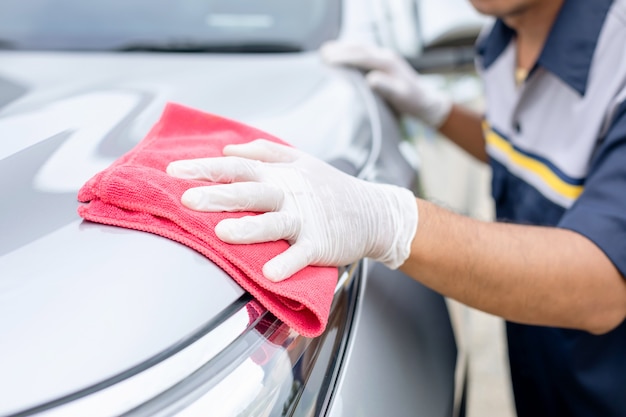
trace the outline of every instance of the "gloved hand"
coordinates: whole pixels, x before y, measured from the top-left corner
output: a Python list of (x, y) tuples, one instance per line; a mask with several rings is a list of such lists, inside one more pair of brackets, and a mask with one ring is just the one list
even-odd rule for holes
[(201, 211), (253, 211), (266, 213), (237, 219), (226, 219), (217, 224), (215, 231), (218, 237), (227, 243), (246, 244), (286, 239), (291, 245), (289, 249), (267, 262), (263, 268), (264, 275), (273, 282), (282, 281), (308, 265), (327, 266), (343, 266), (364, 257), (369, 257), (382, 262), (393, 269), (399, 267), (408, 257), (418, 221), (416, 199), (409, 190), (390, 185), (371, 183), (353, 177), (297, 149), (265, 140), (257, 140), (246, 144), (225, 146), (223, 157), (176, 161), (169, 164), (166, 172), (174, 177), (214, 181), (222, 184), (188, 189), (182, 196), (182, 203), (189, 208)]
[(441, 126), (448, 116), (452, 107), (452, 100), (446, 95), (426, 85), (417, 72), (400, 56), (389, 50), (378, 47), (372, 45), (332, 41), (323, 45), (320, 50), (321, 57), (326, 62), (333, 65), (345, 65), (368, 71), (366, 78), (371, 88), (382, 96), (393, 107), (400, 112), (414, 116), (433, 128), (437, 128)]

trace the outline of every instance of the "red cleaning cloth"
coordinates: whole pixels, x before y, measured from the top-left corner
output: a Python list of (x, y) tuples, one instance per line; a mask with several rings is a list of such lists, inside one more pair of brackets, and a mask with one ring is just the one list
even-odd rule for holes
[(259, 138), (285, 143), (266, 133), (234, 121), (174, 104), (168, 104), (160, 120), (137, 146), (87, 182), (79, 191), (78, 200), (86, 204), (78, 208), (79, 215), (90, 221), (154, 233), (181, 243), (201, 253), (227, 272), (239, 285), (249, 292), (267, 309), (299, 333), (308, 337), (319, 336), (325, 330), (338, 276), (337, 268), (309, 266), (285, 281), (274, 283), (263, 277), (262, 267), (270, 259), (287, 249), (289, 244), (283, 241), (244, 245), (230, 245), (218, 239), (214, 232), (215, 225), (224, 218), (257, 214), (252, 212), (234, 213), (204, 213), (191, 210), (180, 204), (181, 195), (189, 188), (213, 183), (174, 178), (166, 174), (165, 168), (173, 160), (221, 156), (223, 147), (228, 144), (244, 143)]

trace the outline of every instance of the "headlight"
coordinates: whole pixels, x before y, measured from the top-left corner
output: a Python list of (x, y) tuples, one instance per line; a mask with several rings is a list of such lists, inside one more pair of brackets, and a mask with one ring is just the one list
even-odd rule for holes
[(360, 267), (355, 265), (340, 270), (340, 277), (331, 308), (328, 326), (323, 335), (313, 339), (300, 336), (268, 312), (246, 293), (220, 317), (199, 332), (169, 351), (157, 356), (127, 372), (81, 392), (25, 413), (50, 416), (171, 416), (209, 416), (213, 417), (246, 416), (321, 415), (329, 405), (344, 353), (358, 295)]

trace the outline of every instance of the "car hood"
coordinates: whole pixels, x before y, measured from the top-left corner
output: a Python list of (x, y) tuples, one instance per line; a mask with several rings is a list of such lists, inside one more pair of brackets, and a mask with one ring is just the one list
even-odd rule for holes
[(367, 123), (365, 112), (353, 84), (359, 76), (322, 66), (315, 54), (235, 55), (4, 53), (0, 54), (0, 232), (0, 369), (1, 415), (45, 402), (90, 386), (130, 368), (162, 352), (211, 321), (243, 294), (243, 290), (209, 260), (181, 244), (151, 234), (85, 222), (77, 216), (77, 192), (82, 184), (139, 142), (158, 118), (167, 102), (174, 102), (248, 123), (328, 160), (362, 154), (368, 145), (353, 140)]

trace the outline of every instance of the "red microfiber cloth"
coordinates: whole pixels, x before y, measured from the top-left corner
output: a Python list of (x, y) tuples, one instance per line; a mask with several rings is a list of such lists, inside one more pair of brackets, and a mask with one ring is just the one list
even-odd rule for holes
[(87, 182), (79, 191), (78, 200), (86, 204), (78, 208), (79, 215), (90, 221), (153, 233), (181, 243), (203, 254), (226, 272), (242, 287), (249, 292), (268, 310), (303, 336), (312, 337), (320, 335), (325, 330), (338, 276), (337, 268), (308, 266), (288, 279), (278, 283), (271, 282), (262, 275), (262, 267), (270, 259), (287, 249), (289, 244), (283, 241), (244, 245), (230, 245), (218, 239), (214, 232), (215, 225), (224, 218), (258, 214), (249, 212), (235, 213), (207, 213), (190, 210), (180, 203), (181, 196), (188, 188), (212, 184), (207, 182), (174, 178), (165, 173), (166, 166), (174, 160), (222, 156), (222, 148), (228, 144), (244, 143), (260, 138), (285, 143), (271, 135), (240, 123), (175, 104), (168, 104), (159, 120), (144, 139), (134, 148)]

